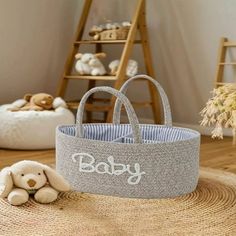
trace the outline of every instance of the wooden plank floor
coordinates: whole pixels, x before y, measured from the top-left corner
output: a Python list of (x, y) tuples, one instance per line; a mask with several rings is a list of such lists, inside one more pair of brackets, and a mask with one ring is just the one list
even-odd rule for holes
[[(236, 173), (236, 146), (232, 145), (232, 138), (224, 138), (224, 140), (213, 140), (209, 137), (203, 135), (202, 140), (201, 148), (200, 163), (201, 166), (209, 167), (226, 170), (231, 172)], [(16, 151), (6, 150), (0, 149), (0, 169), (21, 160), (35, 160), (47, 164), (55, 164), (55, 150), (31, 151)]]

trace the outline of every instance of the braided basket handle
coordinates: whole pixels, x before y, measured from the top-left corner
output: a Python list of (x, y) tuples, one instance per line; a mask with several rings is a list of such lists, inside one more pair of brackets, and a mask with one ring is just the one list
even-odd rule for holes
[(139, 127), (139, 122), (136, 114), (129, 100), (124, 94), (117, 90), (110, 87), (104, 86), (100, 86), (102, 87), (96, 87), (91, 89), (85, 93), (81, 100), (77, 111), (76, 124), (76, 137), (83, 138), (84, 136), (84, 129), (82, 124), (84, 111), (86, 102), (90, 95), (91, 95), (96, 92), (105, 92), (109, 93), (114, 96), (117, 97), (121, 104), (124, 104), (128, 117), (132, 130), (134, 139), (134, 143), (142, 143), (141, 133)]
[[(153, 83), (155, 86), (160, 95), (163, 107), (164, 117), (164, 124), (167, 126), (172, 126), (172, 120), (171, 111), (168, 98), (164, 90), (160, 84), (155, 80), (151, 77), (146, 75), (137, 75), (127, 80), (123, 85), (120, 90), (123, 94), (125, 94), (128, 88), (128, 86), (132, 81), (137, 79), (142, 78), (146, 79)], [(122, 104), (120, 100), (118, 99), (117, 99), (115, 104), (113, 116), (113, 124), (119, 124), (120, 122), (120, 117)]]

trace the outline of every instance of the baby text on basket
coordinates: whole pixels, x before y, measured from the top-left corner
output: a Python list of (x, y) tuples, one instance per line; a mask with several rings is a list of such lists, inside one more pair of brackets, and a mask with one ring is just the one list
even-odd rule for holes
[(108, 163), (104, 162), (101, 162), (95, 163), (95, 158), (91, 155), (87, 153), (76, 153), (72, 155), (72, 158), (73, 162), (77, 162), (77, 159), (79, 159), (79, 171), (88, 173), (91, 172), (95, 172), (99, 174), (105, 174), (114, 175), (118, 176), (126, 172), (128, 172), (131, 176), (127, 179), (128, 184), (133, 185), (137, 184), (140, 182), (141, 178), (145, 173), (140, 171), (140, 164), (135, 162), (134, 167), (133, 166), (134, 171), (131, 170), (131, 166), (129, 164), (127, 165), (120, 163), (115, 163), (114, 161), (114, 157), (110, 155), (107, 159)]

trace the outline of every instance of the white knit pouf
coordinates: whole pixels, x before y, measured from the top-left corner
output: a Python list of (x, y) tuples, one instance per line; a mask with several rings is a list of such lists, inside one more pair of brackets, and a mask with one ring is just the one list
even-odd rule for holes
[(63, 107), (59, 107), (52, 111), (23, 111), (13, 112), (6, 110), (12, 107), (12, 104), (0, 106), (0, 148), (15, 149), (33, 150), (42, 149), (50, 149), (55, 147), (55, 130), (58, 125), (65, 124), (73, 124), (75, 120), (73, 113), (68, 109)]

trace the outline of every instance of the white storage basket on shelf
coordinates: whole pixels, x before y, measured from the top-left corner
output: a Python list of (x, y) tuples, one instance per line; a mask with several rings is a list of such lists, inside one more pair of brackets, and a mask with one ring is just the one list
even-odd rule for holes
[[(163, 89), (157, 81), (145, 75), (139, 75), (128, 80), (119, 91), (109, 87), (97, 87), (90, 90), (84, 95), (80, 103), (77, 114), (77, 121), (76, 125), (68, 125), (57, 127), (56, 144), (56, 165), (57, 171), (65, 177), (77, 191), (125, 197), (140, 198), (161, 198), (174, 197), (189, 193), (195, 190), (198, 182), (200, 134), (196, 131), (172, 126), (172, 121), (170, 108), (168, 99)], [(157, 125), (139, 124), (138, 119), (130, 102), (124, 94), (130, 82), (141, 77), (147, 79), (155, 85), (160, 94), (164, 110), (164, 125)], [(85, 103), (91, 94), (102, 91), (110, 93), (118, 98), (115, 105), (113, 120), (113, 124), (82, 124)], [(122, 103), (124, 105), (127, 112), (130, 124), (120, 124), (120, 112)]]

